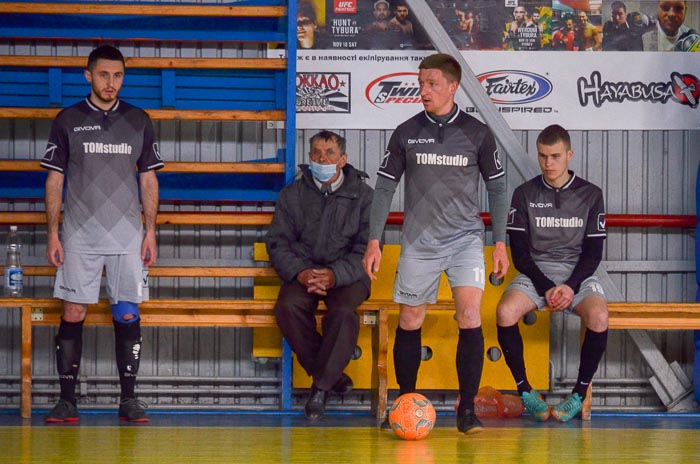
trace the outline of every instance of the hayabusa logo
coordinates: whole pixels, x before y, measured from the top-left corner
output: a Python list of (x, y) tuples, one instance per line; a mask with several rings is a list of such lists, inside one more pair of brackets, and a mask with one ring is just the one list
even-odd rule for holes
[(551, 82), (544, 77), (534, 73), (524, 71), (506, 70), (483, 73), (476, 76), (492, 101), (499, 104), (517, 104), (530, 103), (544, 98), (551, 93), (553, 87)]
[(697, 77), (691, 74), (681, 74), (673, 71), (670, 76), (670, 81), (645, 83), (641, 82), (603, 82), (599, 71), (594, 71), (591, 75), (589, 80), (583, 76), (577, 80), (579, 101), (582, 106), (586, 106), (590, 103), (597, 107), (601, 107), (605, 102), (620, 103), (626, 101), (644, 101), (665, 103), (670, 99), (693, 108), (697, 108), (700, 102), (700, 82)]

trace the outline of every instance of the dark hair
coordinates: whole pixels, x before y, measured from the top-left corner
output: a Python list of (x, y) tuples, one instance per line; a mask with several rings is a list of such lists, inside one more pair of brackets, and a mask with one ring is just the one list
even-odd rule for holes
[(537, 145), (543, 145), (550, 146), (562, 141), (569, 151), (571, 148), (571, 140), (568, 131), (559, 125), (553, 124), (542, 130), (538, 136), (536, 141)]
[(423, 59), (419, 65), (419, 69), (438, 69), (444, 74), (448, 81), (455, 81), (459, 83), (461, 80), (461, 67), (455, 58), (450, 55), (438, 53), (429, 56)]
[(626, 5), (621, 1), (613, 1), (611, 5), (611, 11), (613, 11), (621, 8), (622, 10), (626, 12)]
[(125, 60), (121, 52), (116, 48), (110, 45), (103, 45), (94, 49), (90, 54), (88, 58), (87, 67), (88, 70), (92, 70), (99, 59), (102, 59), (114, 61), (120, 61), (125, 66)]
[(297, 16), (308, 17), (313, 24), (317, 24), (317, 16), (312, 4), (307, 1), (299, 2)]
[(345, 138), (334, 132), (327, 130), (322, 130), (310, 138), (309, 142), (311, 147), (317, 140), (329, 141), (329, 140), (333, 141), (337, 144), (341, 154), (346, 154), (346, 142)]

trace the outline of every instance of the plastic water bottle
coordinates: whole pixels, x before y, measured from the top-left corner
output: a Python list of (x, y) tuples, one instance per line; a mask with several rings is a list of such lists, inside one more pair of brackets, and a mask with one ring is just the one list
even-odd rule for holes
[(17, 231), (17, 226), (10, 226), (10, 231), (7, 237), (6, 252), (6, 260), (4, 270), (4, 295), (10, 297), (18, 297), (22, 295), (23, 287), (23, 271), (21, 261), (21, 243)]

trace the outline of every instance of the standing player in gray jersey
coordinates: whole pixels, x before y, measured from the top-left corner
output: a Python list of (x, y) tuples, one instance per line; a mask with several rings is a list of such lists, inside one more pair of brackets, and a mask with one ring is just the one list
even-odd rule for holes
[(474, 413), (474, 398), (478, 390), (483, 367), (484, 341), (481, 325), (480, 306), (485, 283), (484, 244), (484, 226), (480, 216), (478, 188), (481, 177), (485, 181), (491, 210), (495, 248), (493, 255), (494, 269), (499, 278), (505, 275), (509, 265), (505, 245), (507, 206), (505, 178), (494, 137), (489, 129), (482, 123), (458, 109), (454, 99), (461, 77), (461, 67), (451, 55), (435, 54), (425, 58), (419, 66), (418, 81), (425, 110), (398, 126), (391, 138), (379, 170), (371, 212), (369, 240), (363, 263), (366, 273), (374, 280), (381, 261), (380, 240), (396, 187), (405, 172), (405, 217), (402, 238), (402, 248), (394, 289), (394, 300), (400, 304), (400, 316), (393, 349), (396, 377), (402, 394), (414, 392), (421, 359), (421, 329), (429, 303), (435, 303), (441, 274), (446, 272), (454, 296), (459, 332), (456, 361), (461, 400), (457, 412), (457, 428), (463, 433), (475, 433), (484, 429)]
[[(49, 171), (46, 183), (47, 255), (49, 263), (57, 267), (54, 296), (64, 301), (63, 314), (56, 339), (56, 358), (61, 392), (59, 401), (44, 419), (48, 423), (78, 421), (75, 390), (82, 349), (82, 330), (88, 304), (98, 302), (103, 267), (106, 274), (107, 291), (112, 307), (117, 365), (121, 388), (119, 419), (138, 422), (148, 422), (144, 404), (135, 398), (135, 380), (139, 365), (141, 336), (138, 304), (148, 299), (147, 267), (156, 262), (156, 220), (159, 192), (155, 171), (164, 165), (158, 152), (151, 120), (144, 111), (120, 100), (118, 96), (124, 77), (124, 58), (119, 50), (110, 46), (100, 46), (89, 55), (85, 78), (91, 85), (91, 93), (86, 99), (62, 111), (53, 123), (46, 151), (40, 165)], [(67, 184), (63, 225), (59, 239), (59, 226), (64, 179)], [(145, 219), (145, 235), (143, 229), (142, 214)]]
[[(573, 156), (569, 133), (559, 125), (552, 125), (543, 130), (537, 138), (538, 159), (542, 174), (519, 186), (514, 192), (507, 227), (509, 235), (513, 262), (520, 273), (507, 288), (497, 308), (498, 339), (524, 405), (537, 421), (547, 420), (551, 413), (558, 421), (566, 422), (581, 412), (586, 391), (604, 353), (607, 342), (608, 314), (607, 305), (602, 286), (593, 274), (601, 261), (604, 240), (606, 235), (604, 201), (601, 189), (568, 171), (568, 162)], [(585, 336), (581, 350), (578, 378), (572, 393), (562, 403), (550, 408), (538, 392), (531, 387), (527, 379), (523, 355), (523, 343), (518, 326), (519, 319), (536, 308), (542, 310), (546, 304), (553, 311), (572, 311), (579, 315), (586, 328)]]

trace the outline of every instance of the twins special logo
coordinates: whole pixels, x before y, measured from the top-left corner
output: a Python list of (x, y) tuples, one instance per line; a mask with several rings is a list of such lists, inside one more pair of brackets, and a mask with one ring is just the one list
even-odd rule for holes
[(550, 94), (553, 88), (552, 83), (546, 78), (538, 74), (524, 71), (510, 70), (501, 70), (484, 73), (476, 76), (492, 102), (499, 104), (516, 105), (535, 102), (544, 98)]
[(383, 108), (379, 105), (421, 103), (420, 90), (418, 83), (418, 73), (412, 72), (400, 72), (381, 76), (369, 83), (365, 90), (365, 97), (371, 104), (379, 108)]
[(296, 80), (296, 101), (297, 113), (350, 113), (350, 73), (297, 73)]
[(621, 103), (625, 101), (645, 101), (665, 104), (669, 99), (692, 108), (697, 108), (700, 102), (700, 82), (697, 77), (691, 74), (681, 74), (677, 72), (671, 72), (669, 81), (644, 83), (640, 82), (613, 82), (603, 81), (599, 71), (594, 71), (589, 78), (579, 77), (577, 82), (579, 102), (582, 106), (586, 106), (590, 103), (597, 107), (609, 102), (614, 103)]
[[(537, 74), (523, 71), (493, 71), (476, 76), (492, 101), (497, 104), (516, 105), (534, 102), (542, 99), (551, 93), (553, 87), (550, 81), (544, 77)], [(373, 105), (380, 108), (384, 105), (393, 104), (407, 104), (420, 103), (421, 99), (417, 73), (404, 72), (380, 76), (374, 80), (366, 87), (365, 94), (366, 99)]]

